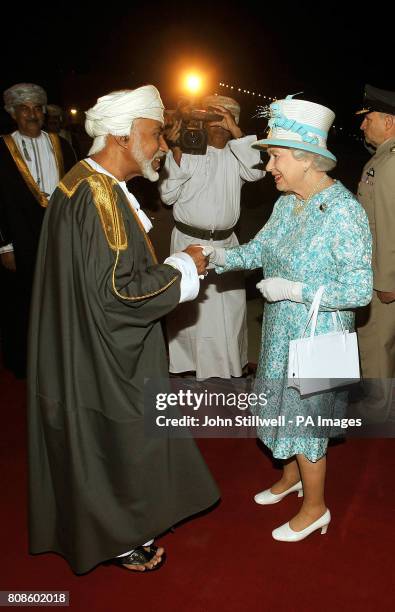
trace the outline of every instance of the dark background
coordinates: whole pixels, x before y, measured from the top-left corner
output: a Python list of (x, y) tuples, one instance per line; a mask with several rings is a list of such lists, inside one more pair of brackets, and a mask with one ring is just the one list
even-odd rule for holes
[[(2, 67), (0, 83), (1, 91), (18, 82), (35, 82), (46, 88), (49, 103), (56, 103), (68, 109), (73, 106), (83, 111), (93, 104), (99, 96), (118, 88), (132, 88), (150, 81), (158, 87), (168, 108), (173, 107), (182, 92), (179, 86), (181, 71), (187, 68), (199, 68), (206, 76), (206, 93), (226, 93), (218, 84), (224, 82), (269, 96), (281, 98), (290, 93), (304, 92), (303, 98), (327, 105), (336, 111), (338, 125), (357, 134), (359, 121), (353, 116), (361, 101), (365, 82), (395, 91), (395, 73), (393, 67), (393, 37), (388, 29), (394, 14), (388, 15), (384, 6), (362, 8), (360, 3), (327, 3), (323, 6), (299, 2), (289, 6), (285, 3), (261, 1), (257, 8), (252, 2), (182, 2), (119, 3), (77, 5), (68, 3), (8, 7), (8, 16), (3, 21), (1, 44)], [(251, 96), (232, 93), (242, 105), (244, 122), (254, 113), (255, 99)], [(9, 120), (4, 112), (1, 116), (2, 125)]]

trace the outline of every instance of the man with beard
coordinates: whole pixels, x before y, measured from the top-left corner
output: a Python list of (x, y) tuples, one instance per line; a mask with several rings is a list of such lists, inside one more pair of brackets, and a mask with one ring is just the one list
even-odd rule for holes
[[(200, 247), (191, 247), (158, 265), (148, 234), (151, 223), (126, 187), (126, 181), (139, 174), (156, 182), (161, 157), (168, 150), (162, 136), (163, 105), (156, 87), (148, 85), (134, 90), (117, 91), (102, 97), (86, 114), (86, 131), (94, 139), (89, 157), (77, 164), (62, 180), (49, 205), (41, 236), (32, 305), (29, 386), (30, 549), (32, 553), (54, 551), (63, 555), (76, 573), (82, 573), (107, 560), (129, 570), (148, 571), (159, 567), (163, 559), (164, 548), (153, 546), (153, 538), (181, 520), (210, 506), (218, 499), (218, 490), (193, 440), (156, 434), (145, 427), (155, 418), (155, 406), (143, 401), (145, 379), (155, 382), (168, 377), (167, 359), (160, 319), (180, 302), (196, 297), (199, 289), (198, 275), (204, 272), (207, 262)], [(168, 381), (162, 384), (161, 392), (169, 392)]]
[(40, 86), (30, 83), (19, 83), (4, 91), (5, 109), (17, 123), (18, 128), (14, 133), (0, 137), (0, 256), (2, 265), (1, 276), (2, 293), (1, 308), (2, 346), (5, 366), (12, 370), (18, 378), (24, 378), (26, 371), (26, 343), (31, 291), (38, 243), (42, 222), (48, 201), (58, 182), (76, 161), (74, 153), (68, 143), (54, 134), (50, 134), (42, 130), (46, 109), (47, 98), (45, 92)]
[[(236, 101), (226, 96), (205, 96), (202, 106), (222, 116), (221, 121), (207, 122), (208, 144), (207, 153), (203, 155), (184, 154), (177, 144), (181, 122), (177, 122), (169, 133), (172, 150), (167, 156), (160, 188), (162, 200), (165, 204), (174, 206), (175, 227), (172, 234), (171, 253), (193, 244), (227, 247), (239, 244), (234, 231), (240, 215), (240, 195), (243, 182), (260, 180), (266, 174), (256, 167), (260, 161), (260, 153), (250, 147), (256, 136), (243, 136), (238, 124), (240, 107)], [(231, 378), (241, 376), (243, 367), (247, 364), (246, 300), (243, 273), (233, 271), (230, 275), (219, 276), (213, 271), (209, 271), (198, 300), (178, 308), (168, 319), (170, 369), (172, 373), (195, 371), (198, 379), (213, 377)]]

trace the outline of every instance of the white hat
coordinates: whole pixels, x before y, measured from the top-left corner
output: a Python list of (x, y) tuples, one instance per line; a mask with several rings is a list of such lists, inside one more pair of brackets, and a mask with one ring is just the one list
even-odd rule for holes
[(305, 150), (318, 154), (336, 161), (336, 157), (327, 149), (326, 144), (328, 132), (335, 118), (333, 111), (326, 107), (309, 101), (293, 99), (292, 94), (281, 100), (277, 100), (270, 105), (269, 125), (270, 131), (267, 138), (255, 142), (252, 146), (256, 148), (265, 148), (269, 146), (279, 146)]
[(215, 95), (210, 95), (203, 98), (202, 105), (206, 108), (210, 106), (222, 106), (232, 113), (235, 119), (235, 121), (238, 125), (240, 113), (240, 106), (237, 101), (232, 98), (227, 96)]

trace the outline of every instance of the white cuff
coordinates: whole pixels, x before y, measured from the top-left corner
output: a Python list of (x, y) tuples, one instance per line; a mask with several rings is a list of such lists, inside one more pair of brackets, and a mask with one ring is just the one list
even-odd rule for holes
[(303, 285), (301, 282), (293, 282), (293, 286), (291, 288), (291, 295), (290, 299), (295, 302), (300, 303), (304, 302), (303, 301), (302, 293)]
[(200, 284), (196, 266), (191, 256), (184, 252), (179, 252), (173, 254), (163, 262), (173, 267), (180, 271), (182, 275), (180, 286), (180, 298), (179, 303), (192, 300), (196, 298), (199, 292)]
[(12, 242), (6, 245), (5, 246), (0, 248), (0, 254), (6, 253), (8, 252), (12, 252), (14, 251)]

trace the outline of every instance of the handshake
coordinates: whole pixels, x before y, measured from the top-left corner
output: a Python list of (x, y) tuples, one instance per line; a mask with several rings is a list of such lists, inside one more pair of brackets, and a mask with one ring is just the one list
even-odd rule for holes
[(225, 259), (224, 254), (224, 249), (219, 247), (215, 248), (210, 245), (190, 245), (183, 251), (193, 258), (197, 271), (200, 276), (207, 276), (208, 272), (207, 268), (210, 263), (221, 265), (223, 264)]
[[(303, 287), (302, 283), (278, 277), (270, 277), (259, 282), (256, 286), (268, 302), (284, 301), (303, 302), (302, 291)], [(191, 256), (196, 266), (200, 278), (206, 277), (208, 273), (207, 268), (210, 263), (220, 266), (225, 266), (225, 249), (221, 247), (214, 247), (210, 245), (191, 245), (183, 251)]]

